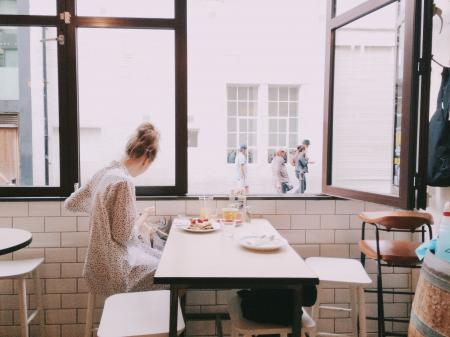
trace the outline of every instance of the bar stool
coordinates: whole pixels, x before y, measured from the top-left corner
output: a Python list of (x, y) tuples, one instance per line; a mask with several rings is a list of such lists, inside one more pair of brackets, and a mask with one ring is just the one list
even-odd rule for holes
[[(243, 317), (240, 298), (236, 291), (230, 291), (227, 299), (228, 311), (231, 323), (231, 337), (239, 337), (239, 335), (243, 335), (245, 337), (249, 337), (261, 335), (280, 335), (280, 337), (287, 337), (292, 331), (291, 327), (289, 327), (277, 324), (265, 323), (261, 323), (249, 320)], [(316, 325), (314, 321), (305, 310), (303, 310), (302, 319), (302, 337), (306, 336), (305, 332), (310, 337), (316, 337)]]
[[(129, 293), (123, 293), (110, 296), (106, 299), (98, 331), (97, 333), (98, 337), (117, 337), (115, 336), (128, 337), (136, 336), (143, 337), (161, 337), (169, 335), (169, 325), (170, 293), (168, 290), (159, 290), (157, 291), (152, 291)], [(177, 331), (178, 335), (183, 332), (185, 325), (181, 311), (180, 305), (178, 302), (178, 314)]]
[[(382, 267), (420, 268), (420, 262), (415, 253), (415, 249), (420, 245), (420, 242), (407, 241), (403, 240), (380, 240), (380, 231), (395, 232), (407, 232), (411, 233), (420, 232), (422, 237), (422, 242), (425, 241), (425, 237), (426, 229), (428, 229), (429, 239), (432, 239), (432, 230), (431, 225), (433, 221), (431, 214), (423, 212), (409, 211), (395, 211), (391, 212), (364, 212), (359, 214), (359, 217), (362, 221), (362, 237), (359, 243), (359, 247), (361, 252), (361, 262), (364, 266), (366, 257), (376, 261), (377, 263), (377, 289), (366, 289), (365, 292), (377, 293), (378, 311), (378, 317), (366, 317), (370, 320), (377, 320), (378, 324), (378, 336), (382, 337), (387, 336), (407, 336), (403, 334), (385, 331), (385, 321), (394, 322), (403, 322), (408, 323), (409, 319), (393, 318), (386, 318), (384, 314), (384, 303), (383, 294), (391, 294), (414, 295), (414, 292), (405, 291), (383, 290), (382, 277)], [(374, 226), (375, 232), (375, 240), (365, 240), (365, 225), (370, 224)]]
[[(42, 258), (36, 258), (34, 259), (4, 261), (0, 261), (0, 279), (13, 279), (18, 281), (19, 305), (19, 311), (21, 330), (21, 337), (29, 337), (29, 331), (28, 324), (40, 313), (40, 323), (41, 335), (44, 336), (44, 316), (42, 302), (42, 295), (41, 286), (38, 268), (42, 263), (44, 259)], [(30, 275), (31, 274), (34, 283), (36, 300), (36, 310), (34, 311), (28, 316), (26, 285), (26, 277)]]
[[(305, 260), (306, 264), (318, 275), (320, 283), (318, 287), (318, 293), (317, 300), (312, 310), (312, 319), (317, 319), (320, 309), (340, 311), (350, 312), (352, 320), (352, 332), (354, 337), (358, 336), (363, 337), (367, 337), (365, 302), (363, 286), (364, 287), (372, 283), (372, 281), (359, 261), (351, 259), (320, 257), (310, 257)], [(323, 282), (333, 285), (345, 285), (349, 286), (350, 292), (351, 308), (346, 308), (331, 306), (325, 306), (320, 304), (320, 291), (323, 286)], [(317, 336), (349, 336), (346, 334), (342, 334), (327, 332), (317, 332)], [(359, 326), (359, 335), (358, 332), (358, 324)]]

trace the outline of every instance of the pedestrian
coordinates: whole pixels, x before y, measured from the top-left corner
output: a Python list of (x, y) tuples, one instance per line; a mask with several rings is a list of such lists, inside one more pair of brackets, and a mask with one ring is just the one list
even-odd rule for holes
[(298, 146), (295, 155), (294, 155), (291, 163), (295, 168), (296, 177), (298, 178), (299, 182), (299, 186), (295, 193), (301, 193), (301, 194), (305, 193), (307, 184), (306, 183), (306, 175), (309, 171), (308, 165), (315, 163), (310, 160), (308, 154), (308, 149), (310, 145), (310, 141), (308, 139), (304, 139), (301, 145)]
[(245, 144), (241, 144), (243, 145), (240, 145), (239, 151), (236, 156), (235, 160), (237, 179), (238, 187), (238, 191), (243, 194), (248, 194), (249, 192), (249, 188), (247, 180), (247, 165), (248, 161), (247, 156), (247, 147)]
[(285, 150), (280, 149), (276, 153), (271, 162), (272, 171), (276, 190), (280, 193), (284, 194), (289, 191), (294, 187), (289, 184), (289, 177), (287, 171), (286, 165), (287, 159), (287, 154)]

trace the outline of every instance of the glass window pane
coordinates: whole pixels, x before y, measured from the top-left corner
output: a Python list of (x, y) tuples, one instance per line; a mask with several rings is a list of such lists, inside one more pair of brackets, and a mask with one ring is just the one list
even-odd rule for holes
[(247, 116), (248, 112), (247, 107), (248, 109), (248, 103), (246, 102), (238, 102), (238, 112), (239, 116)]
[(294, 118), (290, 118), (289, 121), (289, 131), (292, 133), (294, 133), (298, 131), (298, 119)]
[(279, 132), (281, 132), (286, 133), (287, 131), (287, 120), (285, 119), (280, 119), (279, 122)]
[(269, 119), (269, 132), (277, 132), (278, 130), (278, 120), (276, 119)]
[(276, 117), (278, 114), (278, 103), (276, 102), (269, 102), (269, 116), (271, 116)]
[(235, 118), (228, 118), (228, 132), (237, 132), (237, 119)]
[(227, 137), (227, 146), (230, 148), (237, 148), (237, 134), (235, 133), (229, 133)]
[(296, 88), (289, 88), (289, 100), (292, 101), (297, 101), (298, 99), (298, 88), (294, 87)]
[(288, 101), (288, 88), (286, 87), (281, 87), (279, 90), (279, 100), (282, 101)]
[(269, 100), (272, 101), (278, 101), (278, 88), (276, 87), (269, 87)]
[(247, 145), (247, 133), (240, 133), (239, 136), (239, 142), (238, 146), (243, 145)]
[(268, 151), (267, 162), (270, 163), (271, 163), (273, 158), (275, 155), (276, 150), (272, 149), (269, 149)]
[(256, 137), (257, 139), (256, 133), (249, 133), (248, 136), (248, 146), (256, 146)]
[(297, 110), (298, 104), (297, 102), (293, 102), (289, 103), (289, 116), (297, 116), (298, 112)]
[(288, 115), (288, 103), (286, 102), (280, 102), (279, 105), (279, 115), (282, 117), (287, 117)]
[(247, 101), (248, 99), (248, 94), (247, 96), (248, 89), (245, 87), (239, 87), (238, 90), (238, 100), (243, 101)]
[(227, 107), (228, 107), (227, 111), (228, 109), (228, 115), (231, 116), (236, 116), (237, 114), (237, 102), (228, 102)]
[(257, 103), (255, 102), (249, 102), (248, 107), (248, 112), (249, 116), (256, 116), (257, 113), (256, 110)]
[(269, 146), (272, 147), (276, 147), (277, 145), (277, 134), (273, 133), (269, 134)]
[(291, 148), (295, 148), (299, 145), (298, 142), (298, 135), (294, 134), (290, 134), (289, 137), (289, 147)]
[(255, 87), (249, 87), (249, 100), (257, 100), (257, 88)]
[(257, 123), (256, 119), (249, 119), (248, 122), (248, 131), (251, 132), (256, 132), (257, 130)]
[(27, 1), (19, 0), (0, 0), (0, 14), (19, 15), (56, 15), (56, 0), (31, 0)]
[(53, 41), (42, 42), (43, 37), (54, 37), (57, 33), (56, 28), (42, 27), (8, 27), (2, 26), (0, 30), (0, 46), (6, 56), (0, 70), (0, 186), (18, 186), (37, 187), (48, 186), (55, 187), (60, 186), (59, 123), (57, 43)]
[(120, 0), (77, 0), (77, 14), (81, 16), (119, 17), (131, 17), (154, 18), (174, 18), (174, 0), (133, 0), (132, 3)]
[(279, 134), (278, 137), (278, 145), (279, 147), (283, 147), (283, 148), (287, 146), (286, 141), (286, 134)]
[(237, 88), (235, 87), (228, 87), (227, 90), (227, 94), (228, 100), (237, 100)]
[(245, 119), (240, 119), (239, 122), (239, 132), (247, 132), (247, 120)]
[(155, 161), (144, 174), (136, 178), (136, 185), (153, 186), (174, 186), (175, 182), (175, 87), (174, 32), (166, 30), (134, 29), (103, 29), (79, 28), (78, 33), (78, 70), (79, 92), (80, 127), (81, 183), (86, 182), (94, 172), (111, 161), (122, 157), (125, 144), (138, 125), (145, 121), (152, 122), (161, 133), (159, 153)]
[[(336, 37), (334, 77), (332, 151), (332, 183), (336, 186), (357, 190), (397, 196), (399, 192), (395, 175), (395, 116), (400, 113), (401, 105), (395, 104), (401, 94), (402, 80), (400, 75), (403, 71), (404, 15), (404, 1), (390, 3), (391, 4), (336, 30)], [(374, 36), (380, 36), (378, 40), (374, 40)], [(364, 32), (360, 33), (363, 26)]]

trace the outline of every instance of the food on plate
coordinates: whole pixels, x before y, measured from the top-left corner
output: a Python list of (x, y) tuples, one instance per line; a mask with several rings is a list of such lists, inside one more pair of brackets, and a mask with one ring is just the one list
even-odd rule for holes
[(200, 231), (205, 230), (210, 230), (214, 229), (213, 225), (206, 219), (192, 218), (188, 227), (187, 228), (187, 229), (192, 230), (196, 230)]

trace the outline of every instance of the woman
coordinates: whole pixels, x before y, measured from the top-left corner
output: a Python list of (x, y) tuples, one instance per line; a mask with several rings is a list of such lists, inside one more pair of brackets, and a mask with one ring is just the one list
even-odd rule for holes
[(140, 242), (138, 234), (148, 232), (149, 227), (145, 223), (151, 210), (146, 209), (140, 217), (137, 217), (134, 178), (144, 173), (156, 158), (159, 142), (159, 133), (151, 123), (142, 123), (127, 143), (125, 154), (121, 161), (114, 161), (108, 166), (96, 173), (89, 182), (71, 195), (65, 202), (65, 206), (68, 210), (80, 212), (89, 212), (90, 218), (90, 235), (88, 249), (83, 274), (92, 293), (110, 295), (115, 293), (154, 288), (153, 277), (161, 255), (161, 251)]
[(309, 159), (306, 155), (306, 146), (302, 144), (297, 147), (297, 151), (293, 157), (292, 162), (293, 166), (295, 166), (295, 170), (296, 176), (299, 181), (299, 186), (297, 190), (296, 189), (296, 193), (300, 193), (302, 194), (305, 192), (306, 188), (306, 179), (305, 175), (308, 171), (308, 163)]
[(287, 154), (285, 150), (280, 150), (276, 152), (276, 153), (271, 162), (273, 176), (275, 184), (275, 187), (278, 193), (283, 193), (283, 194), (287, 192), (293, 188), (289, 183), (289, 177), (287, 171), (286, 165), (285, 164), (287, 160)]

